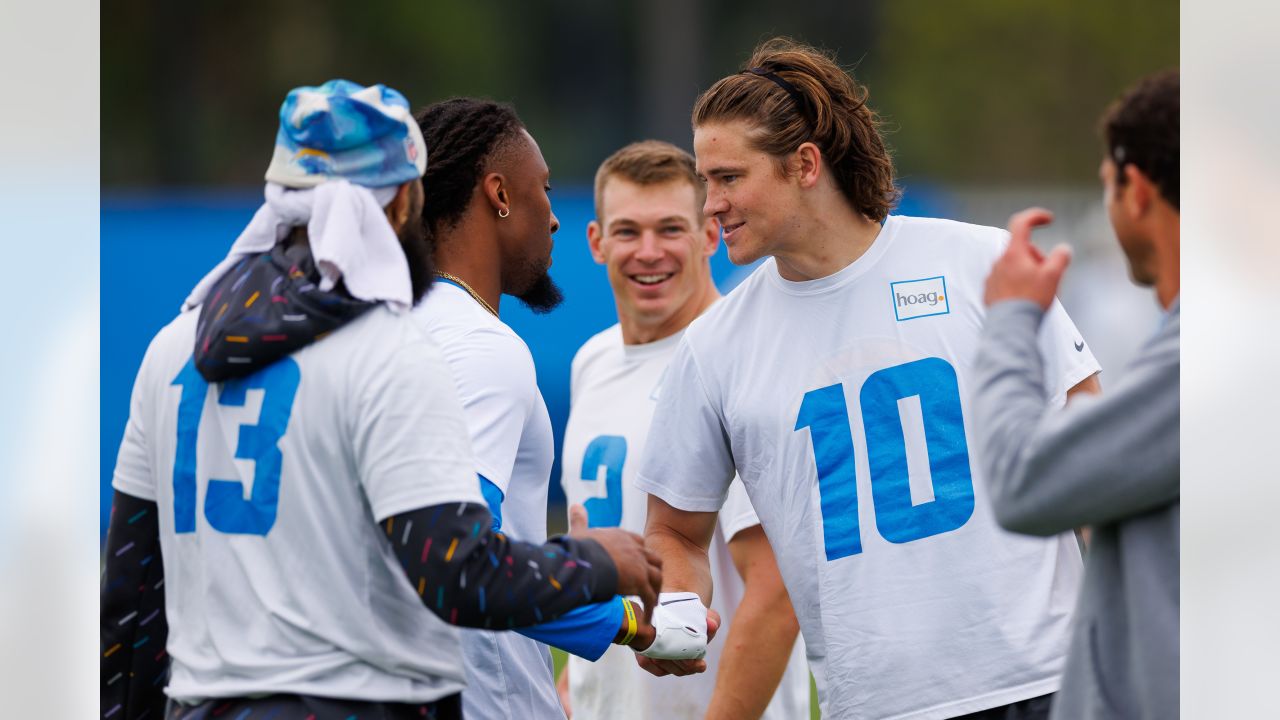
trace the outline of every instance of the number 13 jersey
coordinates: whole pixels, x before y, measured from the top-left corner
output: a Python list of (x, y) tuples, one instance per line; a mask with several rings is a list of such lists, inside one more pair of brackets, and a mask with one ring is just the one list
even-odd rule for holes
[(379, 306), (320, 340), (241, 379), (206, 384), (191, 362), (198, 312), (186, 312), (163, 329), (151, 343), (138, 374), (113, 481), (116, 490), (158, 504), (171, 663), (167, 695), (181, 701), (286, 693), (375, 701), (428, 702), (461, 690), (465, 684), (457, 632), (426, 608), (394, 554), (390, 543), (408, 536), (386, 522), (391, 515), (449, 502), (482, 502), (461, 404), (440, 350), (409, 317)]
[[(982, 297), (986, 277), (1008, 238), (1004, 231), (949, 221), (893, 216), (864, 256), (829, 277), (798, 283), (782, 279), (772, 258), (689, 328), (668, 369), (636, 484), (684, 511), (716, 511), (737, 471), (769, 537), (800, 623), (825, 718), (948, 718), (1056, 691), (1066, 651), (1067, 630), (1081, 575), (1080, 551), (1072, 534), (1036, 539), (1000, 530), (989, 508), (969, 425), (969, 377), (985, 312)], [(1057, 300), (1039, 331), (1048, 396), (1062, 402), (1068, 389), (1100, 370)]]

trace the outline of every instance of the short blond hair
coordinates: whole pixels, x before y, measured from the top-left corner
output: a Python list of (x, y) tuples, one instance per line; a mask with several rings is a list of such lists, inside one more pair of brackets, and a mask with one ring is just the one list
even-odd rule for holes
[(656, 185), (674, 181), (685, 180), (695, 189), (696, 216), (702, 219), (702, 210), (706, 197), (706, 189), (697, 174), (695, 160), (689, 153), (670, 143), (656, 140), (646, 140), (629, 144), (614, 153), (603, 162), (597, 171), (594, 182), (594, 200), (596, 217), (603, 222), (602, 203), (604, 186), (610, 178), (617, 177), (642, 186)]

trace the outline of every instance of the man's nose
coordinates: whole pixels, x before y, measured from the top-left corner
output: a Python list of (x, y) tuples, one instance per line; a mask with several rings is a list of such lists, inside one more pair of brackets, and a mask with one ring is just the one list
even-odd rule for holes
[(635, 256), (639, 260), (648, 262), (652, 262), (661, 259), (662, 254), (657, 233), (650, 231), (645, 231), (641, 235), (638, 247)]
[(728, 211), (729, 206), (728, 201), (718, 194), (709, 192), (707, 195), (703, 210), (705, 216), (712, 217)]

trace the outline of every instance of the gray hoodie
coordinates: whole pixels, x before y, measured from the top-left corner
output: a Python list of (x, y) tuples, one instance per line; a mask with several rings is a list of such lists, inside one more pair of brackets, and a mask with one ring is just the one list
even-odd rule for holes
[(1043, 312), (1031, 301), (1007, 301), (992, 306), (987, 316), (976, 365), (975, 417), (976, 445), (998, 522), (1008, 530), (1035, 535), (1049, 535), (1088, 525), (1093, 530), (1063, 683), (1052, 708), (1055, 720), (1109, 718), (1166, 720), (1179, 717), (1179, 561), (1180, 557), (1179, 390), (1179, 299), (1175, 299), (1160, 325), (1118, 382), (1101, 397), (1075, 396), (1065, 410), (1050, 409), (1042, 390), (1042, 363), (1035, 340)]

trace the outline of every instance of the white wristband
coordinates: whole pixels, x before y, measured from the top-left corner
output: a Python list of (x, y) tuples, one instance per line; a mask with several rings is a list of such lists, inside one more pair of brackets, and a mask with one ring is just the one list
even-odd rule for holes
[(707, 634), (707, 609), (702, 603), (699, 595), (691, 592), (660, 593), (657, 605), (653, 608), (652, 621), (655, 631), (655, 638), (652, 644), (638, 654), (655, 659), (682, 660), (700, 659), (705, 656), (708, 639)]

